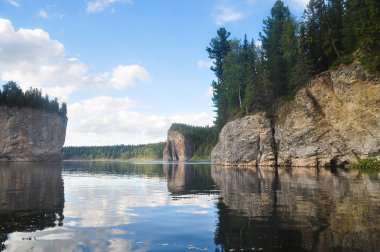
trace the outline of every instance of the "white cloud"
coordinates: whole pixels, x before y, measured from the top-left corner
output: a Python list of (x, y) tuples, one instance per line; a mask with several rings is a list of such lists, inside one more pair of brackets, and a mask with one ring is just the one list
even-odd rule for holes
[(244, 14), (242, 12), (238, 11), (231, 7), (222, 6), (218, 6), (216, 10), (216, 14), (214, 14), (214, 20), (217, 25), (222, 25), (229, 22), (235, 22), (240, 20), (244, 18)]
[(19, 2), (17, 1), (19, 0), (8, 0), (6, 1), (15, 7), (20, 7), (21, 6)]
[(197, 63), (198, 68), (203, 69), (207, 69), (209, 70), (213, 63), (211, 60), (205, 61), (207, 60), (199, 60)]
[(40, 11), (38, 13), (38, 17), (42, 18), (43, 19), (49, 19), (50, 16), (49, 15), (44, 9), (40, 9)]
[(45, 8), (42, 8), (38, 11), (37, 16), (38, 17), (42, 19), (52, 20), (55, 19), (61, 19), (65, 16), (64, 15), (56, 12), (53, 10), (58, 6), (55, 4), (51, 5), (46, 5)]
[(181, 115), (164, 116), (140, 113), (133, 110), (135, 102), (128, 97), (116, 98), (105, 96), (100, 96), (73, 103), (69, 101), (74, 93), (78, 94), (76, 98), (80, 97), (81, 92), (91, 90), (95, 93), (99, 91), (107, 91), (107, 89), (121, 89), (141, 82), (146, 83), (152, 80), (147, 69), (139, 65), (119, 65), (109, 71), (97, 73), (91, 73), (87, 65), (77, 58), (68, 56), (65, 52), (64, 45), (58, 41), (51, 39), (48, 33), (40, 29), (15, 29), (10, 21), (0, 18), (0, 75), (0, 84), (13, 79), (24, 89), (31, 87), (41, 88), (43, 93), (47, 93), (52, 97), (58, 97), (59, 100), (68, 102), (68, 113), (69, 121), (66, 140), (66, 145), (95, 145), (132, 144), (164, 141), (168, 129), (173, 122), (186, 123), (196, 125), (212, 125), (213, 117), (206, 113), (193, 113)]
[(212, 125), (213, 117), (206, 113), (199, 113), (165, 116), (146, 114), (133, 111), (134, 101), (127, 97), (120, 98), (116, 98), (105, 96), (99, 96), (69, 105), (68, 110), (68, 116), (71, 123), (68, 125), (66, 145), (99, 145), (122, 144), (137, 144), (164, 141), (166, 138), (167, 131), (172, 123), (176, 122), (194, 125)]
[(113, 4), (118, 3), (125, 3), (132, 4), (133, 1), (131, 0), (95, 0), (97, 1), (93, 1), (87, 2), (87, 12), (90, 13), (94, 13), (102, 11), (109, 7)]
[(111, 84), (114, 88), (118, 89), (122, 89), (125, 87), (133, 85), (138, 80), (145, 83), (150, 82), (151, 78), (147, 70), (144, 68), (138, 65), (134, 65), (126, 66), (119, 65), (113, 70), (111, 80)]
[(109, 72), (90, 74), (87, 65), (77, 58), (67, 57), (64, 49), (64, 45), (59, 42), (50, 38), (49, 34), (40, 29), (23, 29), (15, 30), (11, 22), (8, 20), (0, 18), (0, 55), (0, 81), (4, 82), (11, 80), (17, 81), (24, 90), (31, 86), (39, 88), (53, 96), (57, 96), (60, 100), (67, 101), (72, 93), (79, 90), (90, 86), (95, 87), (105, 87), (121, 89), (137, 82), (149, 82), (151, 78), (147, 70), (141, 66), (137, 65), (126, 66), (120, 65)]

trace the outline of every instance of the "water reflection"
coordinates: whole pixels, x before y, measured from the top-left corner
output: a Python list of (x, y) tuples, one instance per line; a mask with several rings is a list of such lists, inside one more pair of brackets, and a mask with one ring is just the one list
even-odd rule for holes
[(9, 234), (15, 232), (31, 232), (37, 230), (42, 230), (48, 227), (53, 227), (62, 225), (63, 218), (64, 198), (64, 190), (61, 172), (61, 165), (56, 163), (2, 163), (0, 169), (0, 250), (6, 249), (4, 243), (7, 239)]
[(118, 176), (141, 177), (153, 177), (164, 178), (165, 176), (162, 166), (162, 163), (138, 163), (122, 162), (114, 161), (116, 162), (108, 161), (70, 161), (68, 162), (64, 162), (64, 170), (65, 174), (69, 174), (73, 175), (78, 174), (81, 176), (87, 175), (91, 176), (112, 175)]
[(373, 177), (352, 172), (297, 168), (289, 169), (259, 168), (251, 170), (200, 164), (180, 164), (159, 163), (145, 164), (114, 162), (65, 162), (62, 173), (60, 165), (27, 163), (13, 164), (0, 167), (0, 228), (1, 250), (14, 251), (36, 250), (41, 251), (186, 251), (190, 250), (227, 251), (250, 251), (254, 250), (275, 251), (378, 251), (380, 247), (380, 181), (377, 174)]
[(378, 177), (373, 178), (366, 175), (359, 175), (354, 172), (335, 171), (300, 168), (287, 169), (261, 168), (249, 170), (212, 166), (212, 176), (216, 183), (220, 187), (222, 199), (218, 202), (219, 221), (215, 236), (215, 242), (221, 245), (224, 251), (232, 249), (262, 249), (272, 251), (280, 250), (286, 251), (377, 251), (380, 247), (380, 185)]
[[(212, 179), (210, 165), (174, 165), (166, 166), (161, 163), (143, 164), (116, 162), (64, 162), (64, 168), (62, 174), (65, 187), (65, 201), (63, 225), (43, 229), (23, 230), (9, 234), (5, 243), (7, 251), (23, 251), (33, 249), (41, 251), (184, 251), (199, 248), (209, 248), (213, 251), (213, 239), (215, 228), (215, 201), (218, 196)], [(167, 187), (172, 183), (180, 184), (181, 190), (176, 187)], [(33, 182), (39, 184), (39, 180)], [(200, 183), (194, 182), (199, 179)], [(33, 239), (24, 239), (29, 237)]]
[(211, 169), (208, 169), (209, 165), (201, 164), (170, 163), (163, 163), (163, 169), (165, 176), (166, 174), (168, 188), (170, 192), (174, 195), (197, 194), (203, 194), (201, 193), (210, 194), (217, 193), (216, 186), (211, 176)]

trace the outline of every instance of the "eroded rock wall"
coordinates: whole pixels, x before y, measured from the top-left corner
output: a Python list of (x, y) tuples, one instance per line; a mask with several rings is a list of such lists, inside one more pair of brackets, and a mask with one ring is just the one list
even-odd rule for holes
[(294, 166), (308, 166), (342, 164), (355, 161), (359, 158), (371, 157), (380, 155), (380, 82), (365, 73), (357, 63), (352, 65), (343, 67), (337, 70), (324, 73), (314, 79), (304, 88), (299, 91), (293, 101), (287, 104), (280, 109), (275, 127), (275, 137), (278, 150), (278, 161), (280, 165), (290, 164)]
[(242, 165), (255, 165), (260, 164), (271, 165), (275, 165), (275, 153), (273, 149), (273, 134), (270, 120), (265, 116), (264, 112), (253, 115), (250, 115), (230, 122), (225, 125), (220, 133), (218, 142), (211, 154), (212, 163), (227, 165), (233, 164)]
[(67, 118), (53, 112), (49, 112), (28, 108), (16, 108), (18, 107), (9, 108), (4, 106), (0, 106), (0, 160), (5, 161), (57, 161), (61, 159), (61, 150), (65, 141)]
[(275, 163), (279, 165), (304, 166), (321, 166), (338, 165), (353, 162), (359, 158), (374, 157), (380, 156), (380, 82), (378, 77), (367, 74), (357, 62), (349, 66), (343, 66), (336, 70), (323, 73), (319, 75), (297, 93), (294, 100), (286, 103), (279, 107), (272, 122), (262, 113), (247, 116), (226, 124), (220, 134), (218, 143), (211, 154), (212, 163), (219, 164), (232, 164), (239, 165), (244, 164), (271, 165)]
[(163, 160), (166, 161), (177, 161), (181, 162), (185, 161), (189, 159), (193, 156), (194, 152), (194, 147), (192, 142), (191, 139), (186, 138), (181, 132), (177, 131), (172, 131), (170, 130), (168, 131), (167, 142), (163, 152)]

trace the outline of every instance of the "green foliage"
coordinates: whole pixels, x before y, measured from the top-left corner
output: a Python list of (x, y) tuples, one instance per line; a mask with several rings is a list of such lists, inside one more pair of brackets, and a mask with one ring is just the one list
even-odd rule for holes
[(217, 35), (215, 38), (211, 39), (210, 45), (211, 46), (206, 48), (206, 50), (209, 54), (209, 58), (214, 60), (214, 64), (216, 65), (211, 67), (211, 70), (214, 71), (219, 83), (223, 78), (223, 64), (225, 56), (226, 56), (230, 49), (230, 44), (228, 39), (231, 33), (226, 30), (226, 29), (222, 27), (217, 30)]
[(62, 156), (64, 160), (107, 160), (111, 159), (128, 160), (138, 160), (142, 159), (153, 160), (158, 160), (162, 159), (162, 155), (165, 144), (164, 141), (160, 143), (149, 144), (143, 145), (127, 145), (105, 146), (99, 146), (77, 147), (64, 147), (62, 150)]
[(360, 58), (361, 63), (363, 64), (365, 68), (372, 72), (380, 72), (380, 1), (376, 0), (346, 0), (346, 13), (344, 17), (344, 29), (343, 27), (344, 37), (343, 41), (346, 53), (352, 53), (359, 49), (361, 53)]
[(209, 55), (209, 58), (214, 60), (214, 66), (211, 67), (211, 69), (215, 74), (218, 80), (212, 82), (213, 94), (213, 102), (216, 110), (216, 114), (215, 124), (219, 131), (228, 120), (228, 104), (226, 92), (227, 87), (223, 81), (223, 68), (224, 60), (226, 56), (230, 49), (230, 42), (228, 38), (231, 34), (224, 28), (219, 28), (217, 32), (217, 36), (210, 41), (210, 47), (205, 48)]
[(243, 115), (257, 111), (274, 111), (275, 106), (285, 100), (292, 100), (298, 89), (309, 81), (312, 76), (341, 64), (350, 64), (357, 57), (364, 67), (371, 72), (380, 72), (380, 0), (310, 0), (300, 21), (296, 21), (282, 0), (277, 0), (271, 10), (271, 15), (263, 21), (263, 30), (260, 36), (262, 46), (258, 48), (252, 40), (250, 44), (245, 36), (242, 44), (239, 39), (227, 40), (230, 35), (223, 27), (217, 31), (218, 36), (211, 40), (210, 47), (206, 49), (209, 53), (210, 58), (214, 59), (214, 65), (211, 69), (215, 72), (217, 80), (212, 83), (214, 94), (213, 100), (216, 114), (215, 125), (218, 132), (229, 121)]
[(193, 159), (209, 159), (211, 152), (213, 148), (217, 142), (218, 138), (218, 132), (215, 127), (211, 127), (207, 126), (205, 127), (197, 126), (193, 126), (185, 124), (173, 123), (168, 131), (177, 131), (183, 134), (186, 138), (191, 139), (194, 146), (194, 152)]
[(67, 116), (67, 107), (65, 103), (63, 103), (60, 108), (57, 97), (51, 100), (48, 95), (42, 96), (41, 90), (35, 89), (36, 88), (31, 88), (24, 93), (17, 83), (12, 81), (10, 81), (4, 84), (0, 93), (0, 105), (4, 105), (10, 107), (26, 107), (31, 108), (40, 109), (51, 112), (57, 112), (63, 116)]
[(380, 159), (372, 158), (369, 158), (365, 159), (361, 159), (356, 163), (350, 164), (349, 167), (351, 169), (360, 170), (358, 171), (365, 172), (380, 172)]
[(271, 16), (264, 20), (263, 34), (260, 34), (264, 54), (266, 61), (266, 66), (269, 72), (269, 78), (273, 85), (273, 94), (275, 98), (283, 96), (288, 94), (289, 80), (289, 73), (295, 62), (295, 58), (297, 51), (296, 45), (295, 28), (296, 27), (295, 22), (289, 11), (288, 7), (285, 7), (282, 1), (278, 0), (275, 3), (271, 11)]

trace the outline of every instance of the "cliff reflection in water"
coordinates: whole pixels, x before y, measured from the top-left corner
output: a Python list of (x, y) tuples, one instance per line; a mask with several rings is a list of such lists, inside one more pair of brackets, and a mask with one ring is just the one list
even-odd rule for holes
[(272, 251), (276, 250), (309, 251), (377, 251), (380, 247), (380, 185), (378, 177), (373, 178), (353, 172), (335, 171), (301, 168), (286, 169), (258, 168), (253, 170), (237, 169), (228, 167), (212, 166), (212, 176), (216, 183), (220, 187), (222, 199), (218, 202), (219, 216), (219, 221), (215, 236), (216, 243), (221, 245), (225, 251), (238, 248), (243, 249), (261, 248)]
[(62, 225), (63, 218), (64, 198), (64, 189), (61, 171), (61, 164), (57, 163), (2, 163), (0, 166), (0, 251), (5, 248), (4, 242), (6, 241), (9, 234), (15, 232), (31, 232), (36, 230), (40, 230), (58, 225)]
[(163, 171), (166, 176), (168, 186), (168, 190), (174, 195), (197, 194), (217, 194), (216, 186), (211, 176), (211, 169), (205, 169), (205, 164), (197, 164), (175, 163), (163, 163)]

